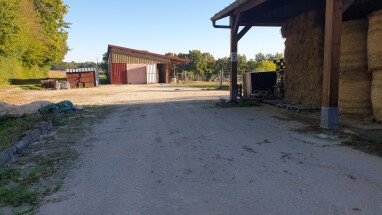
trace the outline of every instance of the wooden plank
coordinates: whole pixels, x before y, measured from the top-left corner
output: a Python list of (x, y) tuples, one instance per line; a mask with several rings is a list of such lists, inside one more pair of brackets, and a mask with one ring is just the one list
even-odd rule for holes
[(341, 36), (342, 14), (342, 0), (326, 0), (326, 13), (325, 36), (324, 66), (323, 79), (323, 107), (338, 107), (339, 81), (340, 57)]
[(240, 41), (245, 34), (253, 27), (251, 26), (245, 26), (239, 33), (237, 37), (238, 37), (238, 41)]

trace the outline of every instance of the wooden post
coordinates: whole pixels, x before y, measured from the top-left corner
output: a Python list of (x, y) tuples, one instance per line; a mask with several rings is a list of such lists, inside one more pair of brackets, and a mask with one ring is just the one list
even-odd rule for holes
[(329, 130), (333, 130), (338, 128), (339, 116), (338, 102), (339, 92), (339, 81), (340, 59), (341, 34), (342, 18), (342, 10), (343, 0), (326, 0), (325, 42), (324, 60), (323, 83), (323, 103), (321, 113), (321, 128)]
[(235, 102), (237, 101), (238, 91), (237, 77), (238, 71), (238, 63), (237, 59), (238, 51), (238, 37), (237, 33), (238, 31), (237, 22), (237, 18), (239, 18), (235, 15), (230, 16), (231, 30), (231, 64), (230, 85), (230, 102)]
[(220, 86), (222, 89), (223, 85), (223, 79), (224, 73), (224, 69), (221, 69), (220, 74)]

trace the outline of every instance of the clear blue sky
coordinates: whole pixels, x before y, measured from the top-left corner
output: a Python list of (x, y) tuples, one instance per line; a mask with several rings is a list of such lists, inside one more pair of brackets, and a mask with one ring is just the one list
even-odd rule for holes
[[(106, 52), (108, 44), (116, 45), (163, 54), (169, 52), (177, 53), (181, 52), (186, 53), (190, 50), (198, 49), (204, 52), (209, 52), (216, 57), (229, 56), (229, 29), (213, 29), (210, 19), (215, 13), (230, 4), (233, 0), (117, 0), (64, 0), (65, 4), (70, 6), (69, 12), (66, 17), (66, 21), (72, 23), (69, 33), (68, 44), (71, 50), (66, 56), (65, 61), (95, 61), (102, 58), (102, 54)], [(254, 28), (239, 42), (239, 54), (244, 54), (249, 58), (253, 58), (255, 54), (259, 52), (267, 53), (284, 52), (284, 41), (281, 37), (279, 28)]]

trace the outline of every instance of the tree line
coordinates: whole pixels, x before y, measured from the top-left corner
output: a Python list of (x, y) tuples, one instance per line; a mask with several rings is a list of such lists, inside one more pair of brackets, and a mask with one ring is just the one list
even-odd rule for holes
[[(231, 61), (229, 57), (217, 58), (217, 59), (209, 53), (204, 53), (198, 50), (193, 50), (188, 53), (173, 54), (169, 53), (167, 55), (175, 55), (180, 58), (185, 58), (189, 60), (189, 64), (179, 65), (175, 67), (177, 73), (182, 73), (182, 71), (187, 71), (189, 77), (196, 79), (210, 80), (219, 75), (221, 70), (223, 70), (225, 75), (229, 74), (231, 70)], [(239, 75), (240, 75), (246, 72), (261, 71), (276, 71), (276, 65), (273, 60), (278, 60), (284, 58), (282, 53), (269, 54), (257, 53), (255, 57), (248, 60), (247, 55), (238, 55), (238, 71)]]
[[(231, 72), (231, 62), (229, 57), (215, 58), (211, 53), (204, 53), (198, 50), (193, 50), (186, 54), (182, 53), (176, 54), (172, 53), (168, 53), (165, 55), (170, 55), (189, 60), (188, 64), (175, 65), (175, 70), (177, 74), (181, 74), (183, 71), (187, 71), (187, 75), (192, 79), (206, 80), (210, 80), (215, 78), (219, 75), (221, 70), (223, 69), (226, 76)], [(284, 58), (283, 53), (268, 54), (258, 53), (253, 58), (248, 60), (245, 55), (238, 55), (238, 70), (239, 76), (245, 72), (256, 71), (276, 71), (276, 65), (273, 60), (278, 60)], [(62, 62), (53, 64), (51, 68), (53, 70), (60, 70), (62, 71), (67, 69), (82, 68), (97, 67), (106, 73), (108, 69), (108, 54), (104, 53), (102, 61), (98, 66), (95, 62), (86, 62), (82, 63), (74, 62)], [(173, 67), (171, 72), (175, 71)]]
[(64, 21), (64, 15), (68, 12), (68, 7), (64, 5), (63, 0), (0, 0), (0, 83), (5, 83), (12, 79), (39, 78), (45, 77), (51, 66), (54, 62), (61, 62), (68, 50), (67, 43), (68, 34), (67, 31), (69, 24)]

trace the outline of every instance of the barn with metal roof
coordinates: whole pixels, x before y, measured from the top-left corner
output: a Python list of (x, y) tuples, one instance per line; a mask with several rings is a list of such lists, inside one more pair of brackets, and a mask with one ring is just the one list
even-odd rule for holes
[(108, 45), (109, 67), (109, 71), (111, 84), (142, 84), (165, 83), (171, 83), (171, 65), (182, 64), (189, 62), (185, 59), (181, 59), (176, 56), (155, 54), (150, 52), (132, 49), (113, 45)]

